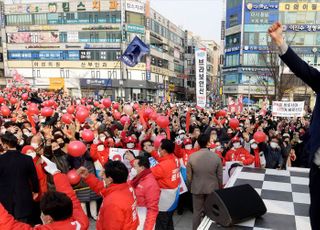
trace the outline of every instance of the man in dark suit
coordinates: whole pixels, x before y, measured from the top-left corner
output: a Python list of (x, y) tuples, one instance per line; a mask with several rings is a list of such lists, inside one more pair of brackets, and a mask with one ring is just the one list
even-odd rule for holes
[(317, 93), (316, 100), (316, 104), (313, 113), (310, 126), (309, 133), (310, 137), (306, 142), (306, 149), (309, 153), (310, 169), (310, 185), (309, 183), (311, 201), (310, 210), (310, 217), (312, 229), (320, 229), (320, 72), (316, 69), (310, 66), (300, 58), (297, 55), (286, 43), (283, 37), (283, 30), (282, 26), (278, 21), (270, 27), (268, 31), (270, 36), (275, 44), (279, 47), (280, 53), (280, 57), (283, 61), (291, 70), (296, 76), (300, 78)]
[(187, 164), (187, 183), (191, 189), (192, 196), (193, 200), (193, 230), (197, 229), (201, 222), (202, 213), (204, 212), (204, 206), (210, 196), (214, 191), (222, 187), (222, 163), (218, 155), (208, 149), (208, 147), (210, 140), (210, 135), (206, 134), (201, 134), (198, 138), (198, 143), (201, 149), (191, 155)]
[(0, 137), (2, 145), (5, 151), (0, 156), (0, 201), (7, 211), (11, 214), (18, 220), (23, 222), (32, 224), (32, 220), (33, 198), (37, 197), (39, 190), (39, 185), (36, 170), (31, 157), (23, 154), (16, 150), (17, 142), (17, 138), (11, 132), (7, 132)]

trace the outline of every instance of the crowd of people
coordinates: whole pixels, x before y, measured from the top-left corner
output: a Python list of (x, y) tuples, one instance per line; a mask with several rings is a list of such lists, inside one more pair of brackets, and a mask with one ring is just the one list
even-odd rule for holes
[[(48, 224), (63, 222), (70, 218), (70, 226), (77, 224), (82, 229), (88, 229), (88, 216), (97, 221), (97, 229), (143, 229), (173, 229), (172, 217), (175, 210), (181, 215), (186, 207), (191, 209), (193, 197), (194, 213), (198, 213), (195, 222), (199, 226), (204, 199), (195, 195), (204, 193), (200, 186), (209, 186), (208, 191), (212, 191), (223, 187), (222, 168), (229, 160), (250, 167), (284, 169), (289, 166), (308, 167), (308, 156), (303, 145), (308, 134), (309, 116), (291, 119), (273, 117), (270, 110), (264, 117), (258, 111), (245, 109), (240, 113), (230, 113), (226, 110), (204, 109), (185, 104), (148, 104), (112, 102), (108, 99), (103, 99), (99, 102), (91, 98), (75, 99), (68, 96), (62, 91), (54, 92), (24, 88), (5, 88), (0, 98), (2, 118), (1, 123), (0, 188), (1, 216), (0, 229), (14, 229), (14, 226), (25, 226), (22, 222), (29, 224), (30, 228), (41, 223)], [(68, 144), (78, 141), (84, 143), (86, 147), (84, 154), (78, 156), (68, 153)], [(124, 149), (123, 159), (114, 159), (109, 156), (112, 148)], [(66, 176), (73, 169), (83, 178), (70, 186), (70, 175)], [(192, 156), (201, 151), (205, 152), (208, 158), (201, 163), (197, 160), (192, 160)], [(205, 171), (219, 172), (207, 180), (216, 181), (210, 187), (204, 178)], [(179, 199), (181, 180), (185, 182), (189, 191), (182, 194)], [(94, 138), (88, 141), (84, 133), (90, 130)], [(254, 137), (256, 133), (261, 133), (257, 141)]]

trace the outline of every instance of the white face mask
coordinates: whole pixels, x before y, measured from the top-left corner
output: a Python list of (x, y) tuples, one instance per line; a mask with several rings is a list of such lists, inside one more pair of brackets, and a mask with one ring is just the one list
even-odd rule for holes
[(27, 155), (33, 158), (33, 160), (36, 156), (36, 152), (30, 152), (25, 155)]
[(235, 142), (234, 144), (233, 142), (233, 147), (235, 148), (239, 148), (240, 147), (240, 143), (239, 142)]
[(138, 132), (141, 132), (143, 130), (143, 126), (142, 125), (138, 125), (136, 129), (137, 129)]
[(31, 137), (32, 135), (32, 133), (28, 131), (24, 132), (24, 135), (28, 137)]
[(99, 151), (103, 151), (105, 149), (104, 145), (100, 145), (98, 146), (97, 147), (98, 152)]
[(270, 147), (274, 149), (279, 147), (279, 145), (278, 144), (274, 142), (270, 142)]
[(39, 147), (39, 145), (35, 143), (31, 143), (31, 145), (34, 149), (38, 149)]
[(100, 136), (100, 141), (104, 142), (106, 138), (105, 136)]
[(256, 144), (252, 144), (251, 147), (253, 149), (257, 149), (258, 145)]
[(180, 134), (179, 137), (181, 140), (185, 138), (185, 134)]
[(130, 172), (130, 176), (133, 178), (138, 174), (136, 169), (134, 168), (132, 168)]
[(120, 138), (115, 138), (115, 143), (119, 143), (120, 142)]
[(220, 146), (218, 146), (214, 149), (217, 151), (221, 151), (222, 147)]
[(133, 143), (128, 143), (127, 146), (127, 148), (132, 149), (130, 148), (134, 148), (135, 144)]
[(186, 146), (185, 144), (185, 149), (189, 150), (192, 149), (192, 145), (191, 144), (187, 144)]
[(24, 140), (22, 140), (24, 139), (20, 140), (19, 144), (21, 147), (24, 143)]

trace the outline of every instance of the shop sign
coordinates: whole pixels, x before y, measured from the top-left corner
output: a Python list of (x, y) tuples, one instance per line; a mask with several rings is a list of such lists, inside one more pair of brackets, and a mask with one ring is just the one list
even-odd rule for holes
[(195, 52), (196, 72), (196, 96), (197, 106), (204, 108), (205, 108), (206, 104), (206, 84), (207, 58), (207, 53), (206, 49), (197, 49)]
[(145, 14), (145, 4), (141, 2), (130, 0), (126, 0), (125, 10), (127, 11), (143, 14)]
[(306, 12), (315, 11), (320, 11), (320, 3), (315, 3), (317, 2), (312, 3), (302, 2), (292, 2), (290, 3), (283, 2), (279, 3), (279, 11), (308, 11)]
[(65, 83), (63, 78), (49, 78), (49, 89), (51, 89), (55, 90), (64, 88), (64, 85)]
[(127, 32), (137, 33), (139, 34), (143, 34), (145, 33), (145, 29), (144, 26), (132, 24), (127, 24)]
[(286, 31), (291, 32), (289, 31), (300, 32), (302, 31), (307, 32), (319, 32), (320, 30), (320, 24), (291, 24), (289, 25), (285, 25), (284, 27), (284, 31)]
[(83, 87), (112, 87), (112, 79), (89, 79), (81, 78), (80, 81), (80, 86)]

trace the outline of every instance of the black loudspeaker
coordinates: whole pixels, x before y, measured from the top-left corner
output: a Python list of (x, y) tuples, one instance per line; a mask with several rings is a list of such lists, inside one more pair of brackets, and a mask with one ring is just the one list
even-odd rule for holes
[(208, 198), (205, 206), (205, 210), (206, 214), (210, 219), (223, 226), (230, 226), (237, 223), (253, 218), (261, 216), (265, 214), (267, 210), (265, 205), (263, 201), (257, 192), (249, 184), (243, 185), (217, 190)]

